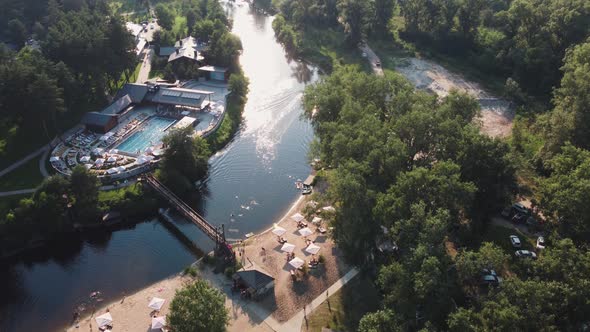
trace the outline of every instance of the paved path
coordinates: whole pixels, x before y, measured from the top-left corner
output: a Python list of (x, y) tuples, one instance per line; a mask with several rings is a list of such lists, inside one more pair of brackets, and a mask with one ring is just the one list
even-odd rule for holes
[(365, 43), (360, 46), (359, 47), (360, 50), (368, 56), (366, 57), (370, 64), (375, 75), (382, 76), (384, 75), (383, 68), (382, 70), (382, 65), (377, 65), (377, 63), (381, 64), (380, 58), (376, 55), (376, 53), (368, 46), (369, 45)]
[(46, 145), (31, 153), (20, 160), (16, 162), (4, 169), (0, 171), (0, 177), (1, 177), (26, 163), (27, 162), (43, 153), (44, 151), (49, 150), (49, 145)]
[(149, 78), (149, 74), (151, 70), (151, 59), (153, 52), (153, 48), (150, 47), (146, 52), (146, 53), (142, 62), (140, 70), (137, 77), (136, 83), (142, 83), (146, 82)]
[(50, 151), (49, 147), (48, 149), (46, 149), (42, 156), (39, 160), (39, 168), (40, 172), (44, 178), (48, 177), (49, 175), (49, 173), (46, 168), (46, 160), (48, 159)]
[(5, 197), (18, 195), (29, 194), (34, 193), (36, 189), (21, 189), (23, 190), (8, 191), (4, 192), (0, 192), (0, 197)]

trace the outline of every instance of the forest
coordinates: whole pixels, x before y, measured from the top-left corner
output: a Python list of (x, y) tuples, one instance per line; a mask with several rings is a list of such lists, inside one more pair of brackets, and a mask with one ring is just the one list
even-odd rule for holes
[[(507, 139), (491, 138), (478, 131), (479, 104), (474, 98), (456, 91), (443, 98), (416, 90), (403, 76), (386, 70), (384, 78), (368, 74), (361, 65), (350, 66), (340, 58), (323, 67), (330, 73), (304, 93), (305, 110), (317, 134), (309, 158), (319, 159), (325, 168), (320, 174), (330, 184), (325, 198), (336, 203), (337, 212), (332, 222), (335, 239), (350, 260), (371, 274), (381, 294), (381, 310), (366, 314), (359, 324), (359, 331), (388, 331), (441, 330), (464, 331), (582, 330), (588, 325), (590, 269), (590, 220), (586, 205), (590, 190), (587, 116), (590, 112), (590, 3), (586, 1), (534, 0), (477, 1), (333, 0), (254, 1), (263, 10), (277, 13), (272, 27), (287, 51), (304, 60), (315, 61), (313, 48), (321, 47), (322, 35), (341, 34), (348, 53), (361, 53), (355, 48), (362, 43), (385, 45), (400, 52), (429, 54), (435, 59), (450, 59), (491, 80), (500, 81), (503, 88), (495, 91), (511, 101), (516, 113), (512, 134)], [(518, 257), (508, 239), (511, 232), (525, 238), (524, 248), (535, 248), (536, 240), (501, 225), (500, 212), (517, 200), (530, 200), (534, 217), (541, 222), (532, 228), (548, 242), (546, 249), (536, 249), (536, 260)], [(503, 280), (490, 284), (482, 284), (482, 277), (492, 271)], [(378, 249), (381, 241), (393, 242), (396, 253), (384, 253)]]

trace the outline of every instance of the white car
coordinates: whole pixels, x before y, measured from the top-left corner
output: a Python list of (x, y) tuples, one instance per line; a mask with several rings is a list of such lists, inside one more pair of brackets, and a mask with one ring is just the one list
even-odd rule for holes
[(521, 246), (521, 242), (517, 235), (510, 235), (510, 241), (513, 247), (518, 248), (522, 247)]
[(546, 245), (545, 240), (543, 236), (539, 236), (536, 243), (536, 248), (539, 249), (545, 249), (546, 247)]
[(519, 258), (527, 258), (536, 259), (537, 257), (536, 253), (532, 252), (528, 250), (519, 250), (515, 252), (515, 256)]

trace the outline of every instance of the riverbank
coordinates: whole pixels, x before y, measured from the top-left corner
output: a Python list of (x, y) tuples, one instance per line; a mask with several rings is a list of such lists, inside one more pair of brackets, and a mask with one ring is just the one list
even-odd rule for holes
[[(271, 331), (284, 324), (292, 324), (291, 320), (305, 307), (351, 270), (351, 267), (345, 264), (333, 242), (327, 235), (316, 233), (308, 237), (321, 247), (319, 254), (324, 258), (324, 262), (304, 275), (300, 274), (296, 283), (291, 280), (290, 268), (276, 236), (270, 231), (274, 228), (269, 228), (245, 241), (244, 246), (236, 247), (239, 253), (237, 257), (246, 268), (254, 266), (261, 267), (275, 278), (274, 297), (272, 293), (259, 302), (242, 299), (239, 294), (231, 291), (232, 283), (224, 274), (214, 274), (210, 267), (199, 262), (192, 264), (198, 267), (197, 278), (204, 278), (226, 295), (226, 306), (230, 314), (230, 322), (229, 331)], [(147, 306), (152, 297), (166, 298), (166, 302), (159, 315), (167, 315), (168, 306), (176, 291), (192, 281), (194, 277), (180, 273), (104, 305), (92, 312), (86, 314), (79, 324), (71, 326), (66, 330), (73, 332), (88, 328), (92, 331), (98, 331), (94, 317), (109, 311), (113, 317), (115, 327), (117, 331), (144, 331), (149, 328), (151, 310)], [(305, 196), (301, 196), (294, 202), (283, 216), (274, 224), (286, 228), (285, 238), (296, 247), (294, 254), (309, 263), (311, 256), (305, 252), (305, 239), (297, 233), (297, 223), (291, 218), (294, 214), (302, 212), (308, 202)], [(310, 223), (309, 227), (315, 228)]]

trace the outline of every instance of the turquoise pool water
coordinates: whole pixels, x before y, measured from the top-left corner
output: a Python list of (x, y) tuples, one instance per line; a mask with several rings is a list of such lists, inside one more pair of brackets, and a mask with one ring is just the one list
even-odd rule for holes
[(149, 146), (159, 143), (165, 135), (165, 130), (177, 120), (160, 117), (153, 117), (144, 124), (141, 129), (130, 136), (116, 147), (119, 150), (130, 153), (137, 153), (139, 149), (142, 153)]

